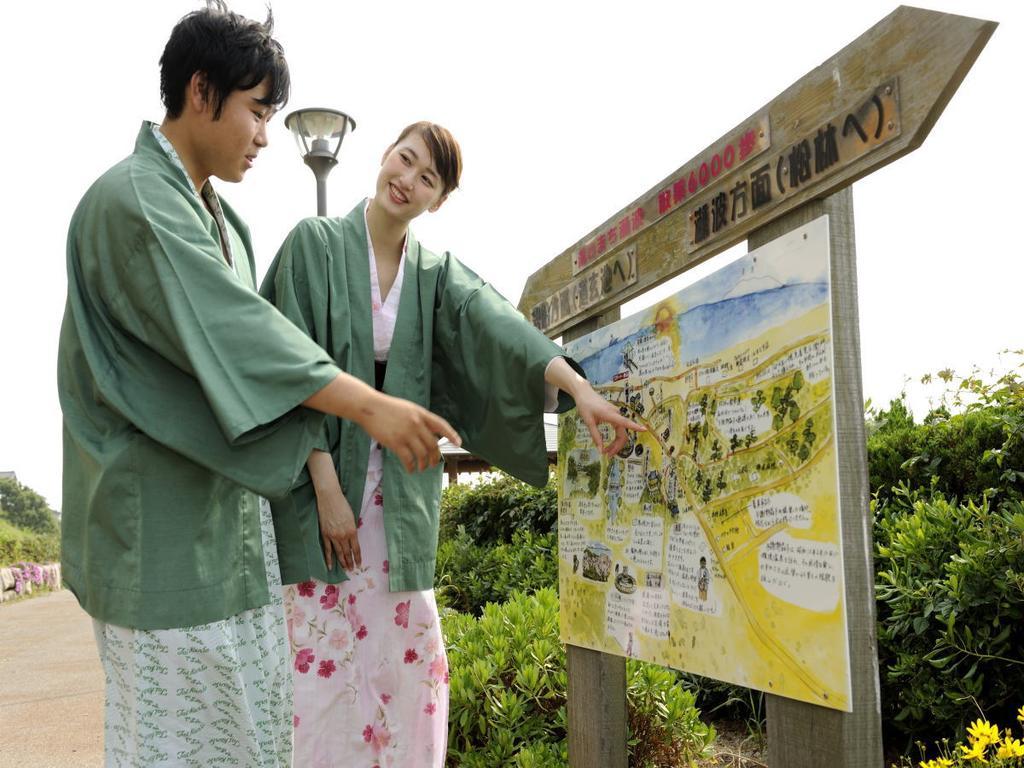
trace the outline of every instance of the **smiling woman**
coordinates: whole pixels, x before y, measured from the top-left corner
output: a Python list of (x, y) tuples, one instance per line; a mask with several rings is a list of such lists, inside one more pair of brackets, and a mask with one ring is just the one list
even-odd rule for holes
[[(598, 422), (610, 423), (618, 433), (609, 450), (620, 448), (627, 427), (637, 428), (601, 397), (567, 363), (560, 348), (534, 329), (510, 304), (448, 253), (437, 255), (418, 244), (408, 224), (424, 212), (437, 212), (460, 181), (460, 147), (446, 128), (421, 121), (407, 127), (383, 154), (372, 199), (359, 204), (345, 219), (305, 219), (287, 236), (261, 291), (327, 351), (344, 370), (384, 391), (436, 409), (452, 422), (474, 452), (523, 479), (543, 487), (548, 477), (542, 413), (576, 407), (594, 433)], [(349, 422), (329, 421), (325, 442), (331, 453), (314, 451), (307, 462), (314, 488), (303, 487), (274, 505), (288, 623), (294, 656), (295, 764), (330, 764), (331, 755), (345, 755), (359, 763), (431, 768), (443, 765), (447, 733), (448, 667), (432, 587), (437, 545), (440, 471), (404, 474), (393, 456)]]

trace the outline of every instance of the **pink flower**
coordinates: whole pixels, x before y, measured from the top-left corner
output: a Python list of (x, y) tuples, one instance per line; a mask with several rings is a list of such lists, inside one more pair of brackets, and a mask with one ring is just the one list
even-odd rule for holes
[(361, 625), (359, 629), (356, 634), (357, 639), (361, 640), (365, 638), (368, 634), (367, 629), (365, 625)]
[(380, 698), (383, 704), (388, 704), (391, 700), (392, 696), (390, 694), (384, 693), (382, 694), (381, 694)]
[(324, 593), (320, 598), (320, 602), (323, 609), (329, 610), (335, 607), (338, 602), (339, 591), (337, 585), (330, 584), (325, 587)]
[(374, 730), (371, 724), (367, 724), (364, 729), (363, 736), (364, 742), (369, 743), (373, 740), (374, 734)]
[(436, 637), (431, 637), (427, 642), (425, 647), (425, 651), (429, 654), (436, 654), (438, 647), (438, 643)]
[(299, 716), (295, 715), (293, 717), (293, 728), (295, 728), (299, 727), (300, 721), (300, 720)]
[(388, 560), (384, 560), (382, 566), (382, 570), (384, 574), (389, 573), (389, 562)]
[(436, 711), (436, 705), (431, 702), (425, 706), (423, 711), (428, 715), (433, 715)]
[(383, 506), (383, 494), (379, 492), (375, 494), (373, 502), (375, 506)]
[(394, 618), (394, 622), (396, 625), (407, 629), (409, 624), (409, 615), (411, 600), (397, 604), (396, 609), (396, 614)]
[(340, 650), (346, 647), (348, 643), (348, 633), (340, 629), (336, 629), (331, 634), (328, 642), (331, 647), (337, 650)]
[(410, 664), (415, 662), (419, 659), (417, 651), (410, 648), (405, 651), (404, 658), (404, 664)]
[(308, 672), (311, 664), (315, 661), (315, 655), (312, 649), (304, 648), (299, 651), (295, 658), (294, 665), (296, 670), (304, 674)]
[(315, 592), (315, 582), (309, 579), (308, 581), (302, 582), (297, 585), (299, 595), (303, 597), (313, 597)]
[(357, 599), (355, 594), (350, 594), (348, 597), (348, 604), (350, 605), (354, 605)]
[(440, 655), (435, 657), (429, 668), (430, 675), (436, 680), (447, 679), (448, 669), (445, 657)]
[(330, 678), (332, 674), (336, 671), (336, 666), (334, 660), (321, 660), (317, 674), (321, 677), (325, 678)]

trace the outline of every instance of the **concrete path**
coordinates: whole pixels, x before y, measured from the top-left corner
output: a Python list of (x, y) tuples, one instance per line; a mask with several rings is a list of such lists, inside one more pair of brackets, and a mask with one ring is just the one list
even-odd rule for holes
[(74, 596), (66, 589), (51, 594), (0, 606), (0, 768), (100, 768), (103, 763), (103, 675), (94, 640), (91, 619), (80, 609)]

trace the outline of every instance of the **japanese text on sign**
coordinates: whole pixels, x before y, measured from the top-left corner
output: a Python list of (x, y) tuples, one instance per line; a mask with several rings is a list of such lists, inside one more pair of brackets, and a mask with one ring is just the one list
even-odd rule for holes
[(656, 222), (724, 175), (738, 168), (770, 148), (770, 125), (768, 115), (763, 115), (747, 125), (731, 140), (709, 151), (708, 155), (681, 169), (669, 178), (658, 192), (651, 194), (632, 209), (608, 221), (573, 249), (572, 260), (574, 276), (628, 239)]
[(691, 208), (688, 227), (688, 246), (692, 249), (699, 248), (727, 234), (736, 223), (772, 207), (900, 135), (898, 85), (895, 79), (878, 87), (866, 101), (819, 126), (814, 133), (783, 149), (767, 162), (755, 164), (751, 171), (726, 188), (722, 188), (698, 202)]
[(625, 287), (635, 284), (638, 278), (636, 248), (630, 247), (571, 282), (548, 299), (537, 304), (531, 309), (530, 319), (537, 328), (544, 331), (555, 326), (618, 293)]

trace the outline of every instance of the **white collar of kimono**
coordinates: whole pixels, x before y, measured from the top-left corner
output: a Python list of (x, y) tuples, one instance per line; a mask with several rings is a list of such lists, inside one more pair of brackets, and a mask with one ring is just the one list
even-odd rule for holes
[(369, 264), (371, 288), (371, 298), (374, 311), (378, 311), (384, 307), (396, 307), (400, 295), (404, 274), (408, 236), (408, 232), (403, 240), (401, 256), (395, 278), (386, 300), (382, 301), (375, 255), (367, 217), (367, 210), (369, 203), (368, 197), (363, 208)]
[[(162, 132), (159, 125), (155, 123), (150, 123), (150, 127), (153, 134), (159, 144), (175, 166), (181, 171), (188, 183), (190, 189), (197, 197), (201, 196), (178, 154), (169, 140)], [(209, 187), (211, 188), (208, 179), (203, 188)]]
[(237, 269), (235, 265), (229, 236), (221, 205), (209, 179), (204, 183), (201, 193), (197, 191), (193, 182), (178, 154), (169, 140), (162, 132), (159, 126), (155, 123), (149, 123), (152, 132), (158, 143), (172, 162), (180, 171), (186, 180), (192, 193), (204, 201), (215, 220), (221, 236), (221, 246), (228, 264), (237, 275)]

